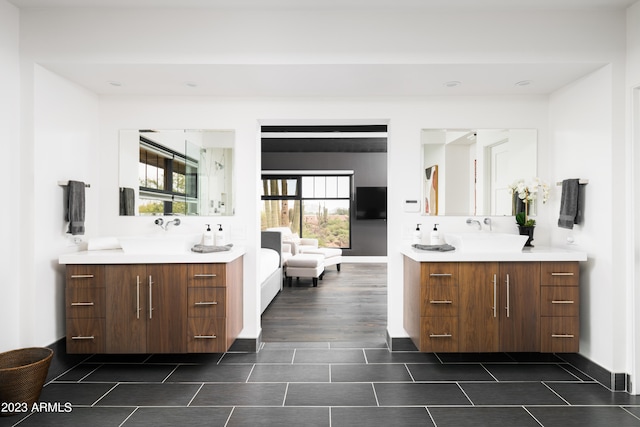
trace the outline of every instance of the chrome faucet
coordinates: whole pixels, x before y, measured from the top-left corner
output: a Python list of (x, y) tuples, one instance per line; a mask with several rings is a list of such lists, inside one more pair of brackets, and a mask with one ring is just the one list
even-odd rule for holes
[(492, 223), (491, 218), (487, 217), (483, 220), (484, 224), (489, 226), (489, 230), (492, 231)]
[(167, 221), (165, 225), (163, 218), (159, 218), (154, 221), (154, 223), (159, 226), (164, 230), (167, 231), (170, 224), (171, 225), (172, 224), (176, 226), (179, 226), (181, 222), (180, 219), (176, 218), (171, 221)]
[(482, 230), (482, 226), (480, 221), (478, 220), (469, 218), (469, 219), (466, 220), (466, 223), (470, 225), (472, 224), (476, 224), (477, 225), (479, 230)]

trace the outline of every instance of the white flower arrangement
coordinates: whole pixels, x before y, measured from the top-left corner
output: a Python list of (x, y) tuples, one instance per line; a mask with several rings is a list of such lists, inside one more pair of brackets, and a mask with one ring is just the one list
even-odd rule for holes
[(517, 194), (519, 199), (524, 203), (525, 207), (523, 219), (516, 216), (517, 221), (520, 225), (535, 226), (535, 220), (531, 220), (528, 218), (529, 214), (529, 206), (537, 199), (540, 192), (542, 204), (546, 203), (549, 197), (550, 188), (548, 184), (537, 177), (535, 177), (528, 183), (521, 179), (515, 182), (509, 186), (512, 194)]
[(525, 204), (536, 199), (539, 191), (542, 193), (542, 203), (545, 204), (549, 197), (550, 188), (548, 184), (544, 182), (539, 178), (535, 176), (530, 183), (527, 183), (523, 180), (519, 180), (515, 182), (509, 187), (512, 193), (513, 194), (517, 193), (520, 200), (526, 203)]

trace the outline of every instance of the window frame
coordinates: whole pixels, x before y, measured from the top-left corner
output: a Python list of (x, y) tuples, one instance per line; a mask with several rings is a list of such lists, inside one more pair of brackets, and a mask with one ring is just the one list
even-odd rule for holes
[[(340, 248), (343, 249), (351, 249), (352, 245), (353, 212), (354, 190), (354, 171), (301, 171), (289, 172), (263, 171), (261, 177), (261, 181), (270, 180), (296, 180), (296, 195), (261, 195), (261, 201), (278, 200), (291, 200), (300, 202), (300, 214), (298, 228), (300, 231), (300, 237), (304, 239), (304, 202), (316, 200), (318, 201), (325, 200), (348, 200), (349, 216), (348, 222), (349, 236), (348, 246)], [(303, 190), (302, 185), (303, 177), (324, 177), (326, 182), (326, 177), (336, 177), (338, 182), (340, 177), (346, 177), (349, 179), (349, 193), (347, 197), (303, 197)]]

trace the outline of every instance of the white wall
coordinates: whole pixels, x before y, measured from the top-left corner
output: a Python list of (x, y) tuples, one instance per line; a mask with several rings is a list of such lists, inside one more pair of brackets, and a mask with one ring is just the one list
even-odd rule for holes
[(632, 374), (634, 391), (637, 395), (640, 388), (638, 377), (640, 373), (640, 293), (637, 286), (640, 281), (640, 227), (637, 223), (637, 219), (640, 215), (640, 166), (640, 2), (638, 2), (627, 11), (627, 78), (626, 83), (628, 102), (627, 151), (628, 179), (631, 184), (627, 192), (629, 200), (633, 201), (629, 206), (626, 225), (630, 235), (634, 237), (626, 244), (627, 256), (629, 262), (628, 273), (626, 278), (627, 290), (628, 325), (630, 325), (627, 342), (636, 344), (628, 349), (627, 356), (630, 365), (628, 371)]
[[(40, 175), (35, 168), (44, 161), (38, 158), (48, 136), (56, 137), (54, 125), (42, 118), (59, 107), (49, 97), (58, 90), (73, 95), (67, 109), (95, 111), (93, 98), (41, 71), (34, 71), (34, 64), (61, 61), (131, 63), (498, 63), (590, 62), (615, 65), (553, 95), (551, 104), (546, 97), (460, 97), (336, 99), (246, 99), (143, 97), (99, 97), (100, 111), (87, 120), (99, 119), (100, 131), (97, 160), (88, 157), (79, 141), (72, 146), (96, 169), (99, 177), (92, 176), (90, 212), (98, 218), (96, 233), (103, 235), (145, 233), (154, 227), (147, 219), (117, 217), (117, 130), (124, 128), (159, 127), (229, 129), (236, 130), (237, 158), (246, 173), (238, 177), (236, 215), (224, 225), (247, 246), (244, 337), (256, 337), (259, 332), (259, 300), (255, 293), (256, 248), (259, 244), (259, 120), (300, 119), (389, 119), (388, 169), (389, 189), (388, 251), (389, 255), (388, 330), (392, 337), (406, 336), (402, 326), (402, 259), (397, 249), (410, 237), (415, 224), (422, 221), (424, 231), (431, 228), (430, 218), (402, 212), (402, 200), (421, 197), (420, 130), (427, 128), (535, 128), (539, 130), (538, 176), (551, 182), (568, 172), (551, 159), (573, 153), (584, 125), (594, 131), (584, 135), (587, 145), (580, 158), (593, 171), (600, 170), (604, 181), (589, 188), (618, 208), (625, 191), (615, 187), (618, 178), (613, 166), (621, 150), (614, 143), (625, 139), (611, 130), (620, 124), (610, 118), (625, 109), (619, 93), (625, 41), (624, 14), (604, 12), (502, 13), (423, 13), (412, 11), (315, 11), (309, 14), (302, 11), (274, 12), (257, 11), (169, 10), (24, 10), (21, 14), (22, 94), (23, 110), (21, 192), (41, 196), (52, 189), (34, 184), (56, 182), (56, 169)], [(57, 275), (51, 271), (62, 236), (49, 235), (47, 254), (37, 251), (33, 227), (39, 216), (31, 214), (41, 203), (29, 198), (20, 204), (26, 215), (19, 230), (31, 246), (22, 251), (20, 272), (27, 295), (39, 290), (38, 279), (58, 288)], [(599, 205), (588, 210), (589, 226), (579, 237), (595, 261), (583, 272), (588, 286), (616, 280), (613, 239), (620, 237), (617, 229), (609, 227), (610, 234), (590, 228), (598, 225), (591, 218), (613, 221), (612, 210), (601, 214)], [(612, 347), (620, 341), (617, 335), (610, 339), (600, 337), (600, 332), (611, 333), (611, 327), (621, 321), (610, 296), (601, 307), (589, 303), (593, 293), (586, 298), (588, 314), (603, 321), (602, 331), (587, 323), (583, 349), (607, 369), (620, 368)], [(564, 242), (553, 224), (558, 211), (551, 204), (540, 207), (536, 243)], [(60, 322), (62, 308), (52, 316), (50, 300), (44, 311), (24, 317), (23, 338), (30, 341), (34, 323)], [(466, 227), (463, 217), (437, 218), (443, 232)], [(36, 335), (41, 345), (61, 337), (59, 325)], [(510, 218), (496, 220), (496, 229), (516, 232)], [(181, 229), (203, 229), (196, 218)], [(571, 172), (580, 172), (577, 161), (566, 163)], [(577, 88), (586, 89), (585, 107), (578, 103), (583, 99)], [(49, 224), (47, 233), (61, 232), (58, 225)], [(81, 132), (91, 133), (90, 127), (77, 122)], [(65, 125), (60, 135), (74, 131)], [(592, 98), (605, 104), (591, 106)], [(72, 170), (81, 178), (83, 169)]]
[(76, 237), (82, 239), (100, 234), (98, 227), (98, 212), (102, 208), (95, 192), (101, 188), (99, 172), (101, 162), (97, 152), (98, 120), (98, 96), (58, 76), (39, 66), (34, 66), (34, 92), (33, 161), (30, 172), (33, 177), (32, 200), (33, 211), (23, 213), (23, 226), (32, 228), (31, 239), (23, 239), (23, 243), (31, 255), (22, 261), (38, 266), (32, 272), (33, 281), (23, 282), (21, 308), (22, 346), (47, 344), (64, 335), (64, 269), (55, 262), (61, 253), (77, 250), (71, 235), (67, 235), (68, 225), (64, 217), (65, 189), (58, 185), (58, 181), (79, 180), (92, 186), (85, 191), (86, 203), (85, 235)]
[[(613, 127), (611, 111), (612, 107), (612, 69), (608, 66), (593, 74), (558, 91), (550, 99), (550, 129), (552, 144), (552, 178), (558, 182), (568, 178), (581, 178), (590, 180), (586, 189), (584, 225), (575, 225), (572, 231), (556, 228), (551, 242), (564, 245), (569, 237), (575, 240), (576, 246), (588, 253), (589, 261), (582, 266), (581, 289), (581, 353), (597, 363), (619, 370), (623, 368), (619, 356), (625, 346), (625, 334), (624, 309), (617, 302), (624, 301), (625, 280), (616, 280), (615, 270), (624, 271), (624, 264), (619, 260), (613, 260), (614, 222), (621, 219), (623, 211), (616, 210), (613, 197)], [(558, 190), (549, 203), (559, 212), (560, 194)]]
[(0, 325), (10, 325), (2, 328), (0, 335), (0, 353), (19, 346), (21, 336), (18, 319), (20, 314), (20, 270), (15, 267), (19, 264), (20, 227), (20, 211), (12, 208), (21, 197), (21, 190), (9, 186), (16, 183), (20, 168), (20, 104), (19, 41), (19, 14), (17, 9), (4, 0), (0, 0), (0, 69), (3, 77), (0, 82), (0, 143), (6, 160), (0, 172), (0, 181), (6, 183), (5, 187), (12, 199), (6, 198), (3, 215), (7, 224), (2, 233), (6, 243), (0, 246), (0, 268), (3, 272), (3, 277), (0, 283)]

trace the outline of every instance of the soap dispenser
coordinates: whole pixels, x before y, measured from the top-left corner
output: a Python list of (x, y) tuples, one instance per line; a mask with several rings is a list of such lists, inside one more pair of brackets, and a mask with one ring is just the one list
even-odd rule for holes
[(438, 228), (437, 230), (438, 224), (435, 224), (433, 229), (430, 234), (430, 244), (433, 245), (439, 245), (440, 243), (440, 234)]
[(421, 244), (422, 242), (422, 233), (420, 229), (420, 224), (418, 224), (417, 223), (416, 228), (413, 234), (413, 238), (412, 243), (415, 244)]
[(207, 228), (203, 235), (203, 245), (206, 246), (214, 246), (214, 234), (212, 230), (210, 228), (210, 224), (204, 224), (208, 227)]
[(215, 233), (215, 242), (216, 246), (222, 246), (226, 245), (225, 236), (221, 224), (216, 224), (220, 227), (219, 228)]

